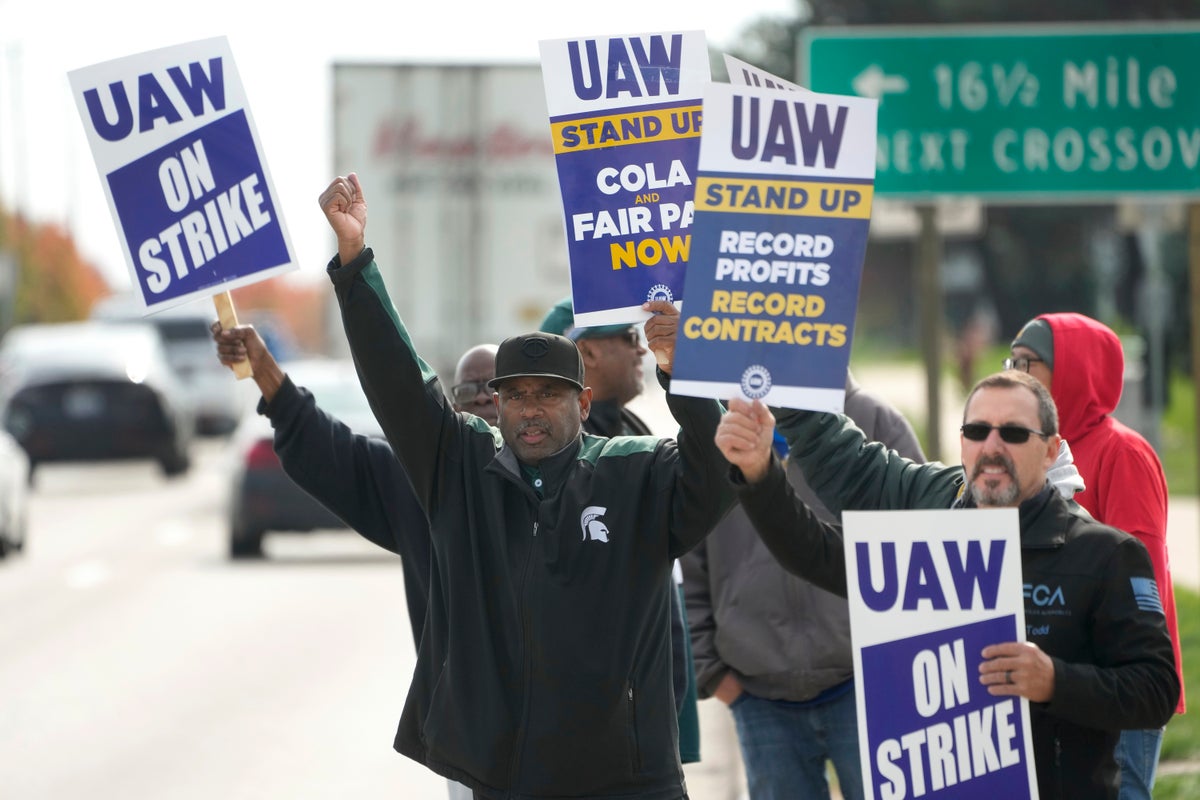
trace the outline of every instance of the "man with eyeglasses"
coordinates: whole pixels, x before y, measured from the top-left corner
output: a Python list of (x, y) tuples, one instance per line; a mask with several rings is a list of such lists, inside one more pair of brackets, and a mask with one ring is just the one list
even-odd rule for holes
[(498, 424), (498, 414), (492, 395), (492, 390), (488, 385), (494, 376), (494, 364), (497, 346), (493, 344), (476, 345), (464, 353), (456, 365), (453, 384), (450, 393), (454, 410), (474, 414), (494, 426)]
[[(643, 436), (597, 437), (581, 432), (592, 402), (579, 349), (569, 338), (538, 331), (508, 338), (497, 349), (494, 388), (500, 430), (449, 409), (433, 370), (419, 357), (383, 286), (372, 250), (365, 246), (366, 200), (357, 175), (336, 178), (319, 197), (322, 210), (337, 237), (338, 249), (328, 268), (362, 386), (431, 523), (430, 609), (394, 746), (399, 752), (472, 788), (477, 798), (559, 798), (685, 800), (687, 792), (679, 756), (672, 696), (668, 584), (673, 560), (705, 536), (733, 501), (713, 436), (722, 411), (715, 401), (666, 395), (681, 432), (674, 440)], [(645, 303), (647, 339), (679, 313), (670, 302)], [(671, 363), (660, 363), (660, 383), (668, 384)]]
[[(985, 647), (979, 680), (992, 695), (1028, 698), (1033, 746), (1040, 797), (1117, 798), (1119, 777), (1113, 753), (1120, 729), (1162, 726), (1175, 708), (1180, 688), (1150, 559), (1138, 539), (1091, 519), (1058, 493), (1046, 478), (1058, 451), (1058, 415), (1047, 388), (1025, 372), (1005, 371), (979, 381), (966, 400), (961, 437), (962, 467), (915, 463), (871, 441), (844, 415), (776, 409), (779, 425), (813, 489), (831, 510), (1017, 507), (1019, 514), (1028, 634), (1026, 642), (999, 642)], [(834, 592), (846, 594), (845, 558), (840, 529), (822, 521), (796, 497), (771, 449), (775, 418), (763, 404), (734, 400), (718, 429), (716, 443), (730, 463), (740, 502), (770, 550), (784, 567)], [(1052, 607), (1039, 603), (1028, 587), (1047, 586), (1058, 601)]]
[[(1074, 499), (1099, 521), (1137, 537), (1147, 549), (1154, 567), (1156, 581), (1173, 646), (1181, 687), (1176, 713), (1185, 712), (1185, 697), (1174, 593), (1167, 548), (1168, 489), (1160, 460), (1148, 440), (1112, 416), (1121, 397), (1124, 379), (1124, 357), (1120, 340), (1112, 330), (1099, 321), (1078, 313), (1051, 313), (1038, 316), (1024, 325), (1011, 344), (1011, 356), (1004, 365), (1031, 374), (1049, 390), (1059, 411), (1062, 437), (1069, 445), (1085, 485)], [(1121, 770), (1120, 800), (1150, 800), (1164, 731), (1158, 728), (1122, 731), (1116, 757)]]

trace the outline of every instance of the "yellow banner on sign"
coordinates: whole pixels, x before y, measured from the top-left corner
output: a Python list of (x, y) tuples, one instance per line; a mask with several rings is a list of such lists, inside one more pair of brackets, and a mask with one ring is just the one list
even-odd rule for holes
[(697, 183), (695, 198), (695, 211), (706, 211), (866, 219), (870, 217), (874, 185), (859, 183), (821, 182), (743, 177), (715, 177), (701, 176)]
[(557, 154), (639, 143), (693, 138), (700, 136), (702, 106), (697, 105), (606, 115), (551, 123), (554, 151)]

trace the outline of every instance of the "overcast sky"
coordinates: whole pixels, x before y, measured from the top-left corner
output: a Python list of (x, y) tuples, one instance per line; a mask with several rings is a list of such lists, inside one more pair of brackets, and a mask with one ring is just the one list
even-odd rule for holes
[(8, 210), (16, 208), (37, 221), (57, 222), (70, 228), (85, 257), (97, 264), (117, 289), (131, 283), (82, 125), (72, 101), (66, 75), (71, 70), (131, 54), (215, 36), (228, 36), (303, 274), (318, 277), (329, 255), (332, 242), (316, 208), (316, 198), (331, 177), (329, 98), (330, 65), (336, 61), (537, 62), (539, 39), (674, 30), (705, 30), (710, 44), (719, 47), (732, 42), (747, 23), (762, 16), (792, 16), (798, 0), (744, 0), (698, 3), (693, 0), (606, 0), (596, 3), (528, 0), (506, 3), (484, 0), (450, 3), (365, 0), (329, 5), (260, 3), (253, 0), (213, 0), (192, 4), (121, 0), (100, 4), (45, 0), (35, 3), (0, 0), (0, 197)]

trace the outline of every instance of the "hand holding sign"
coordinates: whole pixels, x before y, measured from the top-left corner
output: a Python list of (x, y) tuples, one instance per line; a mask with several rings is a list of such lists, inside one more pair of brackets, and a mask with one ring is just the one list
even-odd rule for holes
[(346, 265), (361, 253), (365, 245), (364, 235), (367, 218), (367, 207), (364, 194), (356, 173), (351, 173), (347, 176), (335, 178), (319, 198), (320, 205), (338, 240), (338, 253), (341, 264)]
[[(238, 323), (236, 312), (230, 292), (224, 292), (213, 296), (214, 305), (218, 314), (220, 326), (228, 329), (236, 327)], [(239, 380), (254, 376), (252, 364), (250, 360), (241, 359), (223, 363), (230, 367)]]
[(668, 375), (672, 374), (679, 319), (679, 311), (670, 301), (657, 300), (644, 303), (642, 309), (655, 315), (646, 321), (644, 329), (648, 347), (653, 351), (659, 368)]
[(983, 662), (979, 666), (980, 682), (987, 686), (989, 694), (996, 696), (1006, 695), (1019, 696), (1034, 702), (1049, 702), (1054, 695), (1054, 662), (1037, 645), (1029, 642), (1006, 642), (985, 647), (982, 651)]
[(770, 463), (774, 428), (774, 419), (769, 409), (759, 400), (749, 401), (735, 397), (729, 401), (729, 412), (722, 417), (717, 429), (715, 441), (725, 458), (733, 465), (739, 468), (748, 483), (756, 483), (765, 476)]

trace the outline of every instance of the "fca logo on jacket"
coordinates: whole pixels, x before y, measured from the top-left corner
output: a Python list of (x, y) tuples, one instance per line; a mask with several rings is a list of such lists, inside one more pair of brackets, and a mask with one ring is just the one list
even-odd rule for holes
[(1061, 586), (1052, 588), (1045, 585), (1036, 585), (1024, 584), (1024, 597), (1031, 600), (1037, 606), (1042, 607), (1056, 605), (1062, 606), (1066, 604)]

